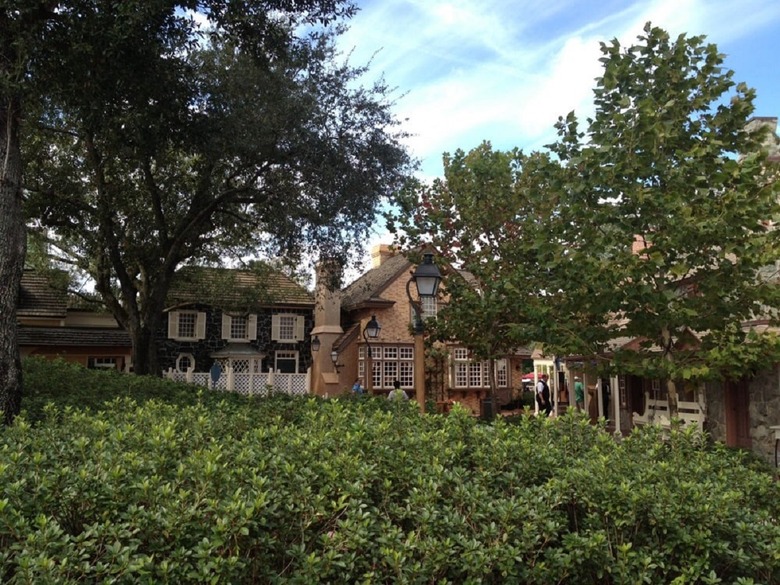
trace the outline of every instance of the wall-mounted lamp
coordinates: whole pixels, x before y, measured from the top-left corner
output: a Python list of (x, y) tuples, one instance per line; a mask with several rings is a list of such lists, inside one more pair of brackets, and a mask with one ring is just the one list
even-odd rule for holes
[(344, 367), (344, 365), (338, 363), (338, 358), (339, 356), (338, 351), (334, 350), (332, 351), (331, 352), (331, 359), (336, 373), (340, 373), (340, 369)]
[(321, 343), (318, 336), (315, 335), (312, 339), (311, 342), (311, 350), (314, 352), (320, 351), (319, 350), (321, 346)]

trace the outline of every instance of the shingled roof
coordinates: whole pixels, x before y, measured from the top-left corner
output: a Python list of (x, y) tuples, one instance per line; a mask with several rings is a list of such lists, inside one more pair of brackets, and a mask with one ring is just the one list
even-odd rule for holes
[(17, 308), (17, 316), (26, 317), (64, 318), (66, 314), (67, 302), (67, 294), (65, 290), (53, 287), (47, 277), (32, 270), (25, 270), (22, 276), (20, 288), (19, 301)]
[(348, 286), (342, 292), (341, 305), (343, 310), (350, 311), (362, 305), (380, 302), (388, 302), (380, 296), (388, 285), (396, 279), (402, 272), (411, 268), (411, 264), (402, 254), (396, 254), (383, 261), (380, 265), (369, 270)]
[(276, 305), (309, 307), (314, 305), (313, 295), (303, 287), (282, 273), (270, 267), (260, 267), (254, 270), (243, 270), (223, 268), (197, 267), (184, 267), (177, 272), (168, 295), (168, 303), (169, 307), (198, 303), (227, 308), (244, 309)]
[(19, 326), (18, 331), (18, 340), (20, 345), (72, 347), (76, 346), (95, 347), (118, 347), (129, 348), (131, 344), (129, 335), (126, 330), (120, 329), (57, 327), (47, 327)]

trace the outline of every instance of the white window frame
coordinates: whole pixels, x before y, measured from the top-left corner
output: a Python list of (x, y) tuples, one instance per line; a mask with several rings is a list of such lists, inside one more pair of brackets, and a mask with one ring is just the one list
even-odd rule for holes
[[(420, 300), (421, 318), (423, 322), (429, 318), (436, 318), (438, 311), (438, 299), (435, 297), (423, 296)], [(413, 328), (416, 322), (416, 314), (414, 307), (410, 306), (410, 323)]]
[[(180, 341), (196, 341), (205, 339), (206, 319), (206, 313), (192, 310), (183, 310), (179, 311), (171, 311), (168, 315), (168, 338)], [(181, 315), (195, 316), (194, 331), (194, 336), (181, 335), (180, 322)]]
[[(257, 339), (257, 314), (243, 315), (232, 315), (228, 313), (222, 313), (222, 339), (232, 342), (247, 342)], [(246, 318), (246, 337), (233, 337), (233, 318)]]
[(276, 372), (280, 371), (278, 363), (280, 359), (289, 360), (294, 360), (295, 364), (295, 371), (292, 373), (299, 373), (299, 352), (295, 350), (278, 350), (274, 352), (274, 368)]
[[(371, 344), (372, 362), (372, 389), (389, 389), (393, 387), (394, 380), (399, 379), (401, 387), (409, 389), (414, 387), (414, 346), (382, 346)], [(367, 353), (364, 345), (360, 345), (358, 355), (358, 375), (365, 380), (367, 373)]]
[(176, 371), (181, 373), (185, 373), (188, 371), (182, 368), (181, 363), (184, 359), (188, 359), (190, 363), (190, 368), (193, 372), (195, 369), (195, 359), (193, 354), (189, 353), (180, 353), (177, 357), (175, 364)]
[(102, 369), (107, 370), (114, 369), (118, 369), (119, 358), (112, 356), (88, 356), (88, 363), (92, 369)]
[[(272, 340), (281, 343), (295, 343), (304, 340), (304, 327), (305, 321), (304, 316), (290, 313), (280, 313), (272, 315), (272, 327), (271, 336)], [(292, 337), (283, 337), (282, 334), (285, 327), (281, 327), (283, 319), (292, 319)]]
[[(452, 348), (452, 379), (454, 388), (489, 388), (489, 360), (475, 361), (470, 359), (467, 348)], [(494, 359), (497, 387), (504, 388), (508, 387), (508, 376), (506, 359)]]

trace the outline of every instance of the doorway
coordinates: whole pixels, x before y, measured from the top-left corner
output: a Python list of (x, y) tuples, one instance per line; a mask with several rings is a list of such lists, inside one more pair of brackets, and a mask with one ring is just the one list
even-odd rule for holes
[(729, 380), (725, 384), (725, 400), (726, 444), (731, 447), (749, 448), (753, 445), (750, 433), (749, 398), (749, 386), (746, 378), (736, 381)]

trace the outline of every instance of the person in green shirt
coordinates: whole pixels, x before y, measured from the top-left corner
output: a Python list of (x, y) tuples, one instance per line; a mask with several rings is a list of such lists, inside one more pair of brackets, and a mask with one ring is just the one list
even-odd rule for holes
[(584, 386), (579, 376), (575, 376), (574, 379), (575, 380), (574, 387), (575, 398), (576, 406), (578, 410), (584, 410)]

